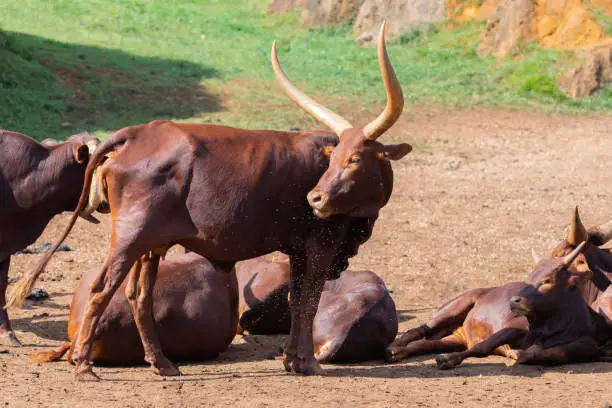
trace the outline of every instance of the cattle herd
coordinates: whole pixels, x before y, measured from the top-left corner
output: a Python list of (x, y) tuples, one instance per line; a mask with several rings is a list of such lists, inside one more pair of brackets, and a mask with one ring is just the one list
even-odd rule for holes
[[(386, 52), (383, 23), (378, 40), (378, 59), (388, 102), (382, 114), (360, 129), (303, 94), (287, 77), (278, 63), (275, 43), (271, 55), (274, 72), (285, 93), (304, 110), (334, 131), (266, 131), (160, 121), (120, 129), (102, 142), (85, 132), (61, 142), (46, 140), (40, 143), (22, 134), (0, 130), (0, 307), (0, 345), (21, 346), (13, 330), (5, 307), (22, 305), (51, 257), (80, 217), (96, 224), (95, 212), (110, 213), (110, 247), (104, 264), (85, 273), (74, 291), (68, 323), (68, 341), (57, 349), (31, 356), (38, 362), (59, 360), (65, 353), (75, 365), (77, 380), (96, 380), (93, 363), (131, 364), (146, 361), (162, 377), (181, 374), (172, 361), (211, 359), (227, 348), (237, 333), (266, 334), (289, 333), (287, 342), (279, 356), (286, 370), (308, 375), (320, 373), (320, 362), (353, 362), (380, 358), (392, 363), (416, 354), (441, 353), (435, 358), (440, 369), (452, 368), (467, 358), (498, 354), (514, 359), (516, 363), (555, 364), (595, 360), (612, 361), (612, 253), (603, 247), (612, 237), (612, 223), (586, 229), (576, 210), (566, 239), (544, 259), (534, 254), (535, 267), (523, 282), (466, 291), (442, 306), (428, 321), (396, 338), (399, 323), (394, 302), (382, 279), (371, 271), (347, 271), (348, 260), (370, 236), (379, 212), (391, 197), (394, 179), (390, 161), (401, 159), (412, 150), (410, 144), (386, 145), (376, 140), (398, 120), (403, 108), (402, 91)], [(35, 241), (55, 214), (73, 211), (68, 227), (37, 267), (16, 284), (6, 300), (10, 256)], [(167, 251), (175, 245), (183, 246), (186, 253), (165, 258)]]

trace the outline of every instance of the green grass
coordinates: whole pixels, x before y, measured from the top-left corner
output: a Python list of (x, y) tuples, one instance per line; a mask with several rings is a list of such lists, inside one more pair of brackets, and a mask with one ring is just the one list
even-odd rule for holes
[[(271, 40), (278, 39), (280, 62), (292, 79), (322, 102), (354, 119), (365, 121), (385, 102), (374, 49), (356, 45), (350, 26), (309, 30), (299, 27), (297, 13), (280, 16), (266, 15), (267, 0), (3, 0), (0, 27), (7, 33), (0, 38), (0, 126), (39, 137), (64, 137), (83, 129), (102, 135), (126, 125), (141, 123), (156, 118), (223, 123), (237, 126), (267, 128), (285, 128), (292, 125), (305, 126), (314, 123), (289, 101), (275, 84), (269, 61)], [(483, 23), (471, 23), (451, 29), (440, 26), (430, 26), (403, 36), (388, 49), (409, 103), (422, 104), (505, 106), (577, 113), (612, 111), (612, 92), (606, 90), (597, 96), (577, 101), (566, 97), (556, 88), (556, 79), (568, 66), (569, 52), (542, 50), (530, 43), (520, 47), (513, 58), (500, 62), (493, 58), (480, 58), (475, 51), (483, 27)], [(367, 119), (358, 117), (368, 110)]]

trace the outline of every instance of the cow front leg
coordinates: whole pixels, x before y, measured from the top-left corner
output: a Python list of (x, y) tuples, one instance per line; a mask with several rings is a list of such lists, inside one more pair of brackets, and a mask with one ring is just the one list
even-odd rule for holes
[[(313, 339), (313, 323), (318, 307), (326, 276), (338, 276), (341, 271), (334, 270), (334, 253), (327, 247), (315, 240), (307, 246), (307, 256), (305, 260), (305, 272), (301, 286), (301, 298), (299, 304), (299, 314), (297, 318), (298, 330), (296, 334), (298, 339), (292, 338), (293, 342), (297, 341), (297, 354), (292, 362), (291, 367), (294, 372), (306, 375), (316, 375), (322, 372), (320, 364), (315, 357)], [(328, 243), (333, 245), (333, 241)]]
[(138, 257), (127, 257), (119, 251), (111, 251), (108, 258), (102, 269), (101, 274), (92, 285), (90, 295), (79, 331), (77, 337), (74, 351), (72, 357), (76, 366), (76, 380), (83, 381), (99, 380), (99, 377), (93, 372), (92, 368), (91, 355), (95, 330), (100, 318), (114, 294)]
[(521, 343), (527, 332), (523, 329), (515, 328), (504, 328), (483, 341), (477, 344), (471, 348), (465, 351), (446, 354), (442, 354), (436, 357), (436, 362), (439, 369), (449, 369), (457, 366), (463, 362), (466, 358), (472, 357), (483, 358), (493, 354), (499, 348), (505, 345), (515, 345)]
[(302, 296), (303, 285), (304, 277), (307, 272), (305, 257), (302, 255), (291, 255), (290, 260), (289, 304), (291, 316), (291, 324), (289, 336), (286, 344), (284, 348), (283, 359), (284, 368), (288, 372), (293, 371), (298, 359), (298, 354), (297, 356), (299, 338), (300, 322), (300, 307)]
[(574, 362), (578, 362), (593, 361), (597, 359), (599, 354), (597, 342), (593, 339), (588, 337), (583, 337), (575, 341), (565, 344), (548, 348), (543, 348), (539, 345), (535, 344), (524, 350), (513, 350), (513, 356), (516, 360), (513, 365), (524, 364), (557, 365)]
[(160, 257), (156, 254), (142, 256), (141, 261), (135, 263), (130, 272), (130, 276), (126, 290), (126, 296), (129, 302), (143, 346), (146, 361), (150, 364), (156, 373), (162, 376), (176, 376), (181, 374), (179, 370), (167, 359), (163, 353), (162, 348), (155, 330), (155, 325), (153, 317), (153, 290), (157, 275)]
[(0, 345), (4, 346), (21, 347), (22, 345), (16, 336), (11, 326), (7, 310), (4, 308), (6, 301), (6, 291), (8, 284), (8, 276), (10, 261), (10, 256), (8, 258), (0, 262)]
[(466, 347), (463, 339), (454, 334), (452, 334), (439, 340), (422, 339), (414, 341), (406, 345), (395, 349), (391, 359), (387, 354), (387, 362), (395, 362), (408, 357), (411, 356), (435, 353), (450, 352), (465, 350)]

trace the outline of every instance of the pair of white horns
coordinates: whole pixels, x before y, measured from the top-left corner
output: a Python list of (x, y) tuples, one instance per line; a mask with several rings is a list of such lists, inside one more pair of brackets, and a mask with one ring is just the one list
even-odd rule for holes
[[(586, 245), (586, 241), (583, 241), (569, 254), (564, 257), (562, 262), (565, 266), (569, 266), (582, 251)], [(532, 248), (532, 255), (534, 262), (534, 264), (538, 264), (542, 259), (538, 253)]]
[[(386, 50), (385, 37), (386, 22), (383, 22), (380, 30), (377, 48), (379, 65), (387, 96), (387, 103), (383, 112), (375, 119), (363, 127), (363, 133), (366, 139), (375, 140), (385, 132), (397, 121), (403, 110), (404, 101), (401, 87), (391, 64)], [(288, 96), (307, 113), (326, 125), (341, 138), (343, 132), (354, 127), (347, 120), (316, 102), (299, 90), (288, 78), (280, 66), (277, 56), (276, 41), (272, 44), (271, 58), (272, 66), (278, 81)]]

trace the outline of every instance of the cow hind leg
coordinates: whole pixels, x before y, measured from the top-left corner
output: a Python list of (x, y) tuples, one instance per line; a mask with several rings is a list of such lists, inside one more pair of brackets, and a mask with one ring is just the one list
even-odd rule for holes
[(389, 347), (387, 350), (386, 360), (389, 362), (396, 362), (408, 357), (418, 355), (437, 353), (458, 352), (466, 349), (464, 339), (454, 333), (450, 335), (438, 340), (419, 339), (410, 343), (405, 346), (393, 347)]
[(75, 362), (76, 368), (76, 380), (83, 381), (99, 380), (99, 377), (92, 370), (91, 356), (95, 330), (101, 316), (108, 305), (112, 297), (126, 276), (134, 262), (138, 260), (138, 255), (129, 256), (125, 251), (118, 250), (117, 248), (112, 248), (105, 264), (101, 272), (101, 278), (96, 281), (97, 284), (92, 285), (89, 299), (77, 337), (75, 347), (72, 354), (72, 358)]
[(153, 317), (153, 298), (152, 294), (157, 274), (159, 264), (160, 256), (156, 254), (142, 256), (141, 261), (135, 263), (130, 272), (130, 276), (126, 289), (126, 293), (141, 339), (145, 355), (145, 359), (152, 367), (157, 374), (164, 376), (176, 376), (181, 374), (179, 370), (167, 359), (163, 353), (159, 340), (155, 332), (155, 325)]
[(10, 257), (0, 262), (0, 345), (4, 346), (21, 347), (22, 345), (16, 336), (11, 326), (7, 311), (4, 307), (6, 302), (6, 291), (8, 284), (8, 274), (10, 262)]

